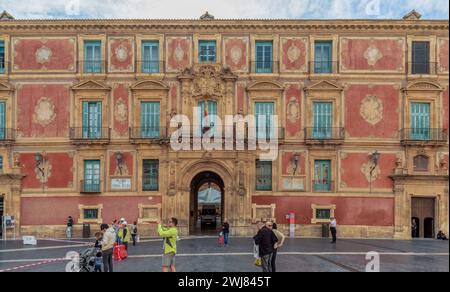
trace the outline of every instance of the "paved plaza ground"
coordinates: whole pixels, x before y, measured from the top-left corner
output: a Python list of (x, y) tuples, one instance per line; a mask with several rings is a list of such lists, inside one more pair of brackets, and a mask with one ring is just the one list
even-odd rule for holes
[[(364, 272), (367, 264), (366, 253), (372, 251), (380, 253), (380, 268), (382, 272), (449, 272), (449, 242), (430, 240), (399, 241), (389, 240), (376, 240), (342, 239), (335, 245), (330, 244), (328, 239), (298, 238), (287, 240), (278, 257), (278, 271), (286, 272)], [(257, 272), (261, 270), (254, 266), (252, 238), (232, 238), (229, 247), (221, 248), (217, 246), (217, 239), (213, 237), (191, 237), (181, 239), (178, 244), (177, 268), (179, 272)], [(38, 240), (38, 246), (24, 246), (21, 241), (0, 241), (0, 271), (41, 272), (64, 272), (68, 260), (62, 260), (69, 251), (75, 251), (79, 252), (85, 249), (87, 240), (74, 239), (70, 240)], [(116, 272), (159, 272), (161, 263), (162, 239), (148, 239), (129, 249), (130, 257), (124, 261), (115, 263), (114, 267)], [(55, 262), (47, 262), (55, 258)]]

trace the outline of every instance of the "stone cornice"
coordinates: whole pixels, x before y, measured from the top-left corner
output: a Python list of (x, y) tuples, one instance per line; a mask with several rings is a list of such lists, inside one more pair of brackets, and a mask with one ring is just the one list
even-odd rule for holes
[(164, 20), (124, 19), (87, 19), (83, 20), (10, 20), (0, 22), (0, 30), (6, 32), (10, 31), (41, 32), (64, 32), (73, 31), (73, 32), (97, 30), (106, 31), (110, 30), (117, 31), (125, 31), (134, 32), (144, 30), (184, 30), (188, 29), (201, 30), (256, 30), (285, 31), (294, 30), (298, 32), (302, 32), (327, 31), (335, 33), (337, 31), (350, 31), (364, 33), (368, 31), (396, 31), (403, 32), (412, 31), (417, 32), (438, 31), (448, 34), (449, 24), (447, 20), (331, 20), (279, 20), (275, 19), (259, 20), (229, 19), (231, 20), (210, 20), (206, 21), (198, 20), (172, 20), (168, 19)]
[(396, 182), (405, 181), (417, 181), (428, 182), (432, 181), (435, 182), (440, 181), (438, 182), (448, 183), (449, 177), (448, 175), (393, 175), (389, 177)]

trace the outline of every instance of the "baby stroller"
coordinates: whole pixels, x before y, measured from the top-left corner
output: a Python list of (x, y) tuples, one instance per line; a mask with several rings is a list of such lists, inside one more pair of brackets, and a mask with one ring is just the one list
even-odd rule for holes
[(220, 232), (218, 239), (218, 246), (220, 247), (224, 247), (225, 243), (224, 245), (224, 236), (223, 232)]
[(95, 270), (95, 260), (98, 249), (94, 247), (85, 250), (80, 253), (79, 264), (80, 271), (78, 272), (94, 272)]

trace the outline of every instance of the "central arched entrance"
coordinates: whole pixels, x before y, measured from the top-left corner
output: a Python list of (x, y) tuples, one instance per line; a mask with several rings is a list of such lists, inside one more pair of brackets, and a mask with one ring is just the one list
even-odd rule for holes
[(214, 172), (210, 171), (199, 172), (192, 180), (190, 187), (190, 234), (195, 235), (216, 234), (221, 227), (224, 217), (224, 209), (225, 187), (224, 182), (220, 176)]

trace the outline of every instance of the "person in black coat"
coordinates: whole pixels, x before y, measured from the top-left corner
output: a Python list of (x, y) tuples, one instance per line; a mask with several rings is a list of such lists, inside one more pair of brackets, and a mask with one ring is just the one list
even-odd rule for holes
[(268, 228), (266, 226), (269, 226), (273, 224), (272, 222), (267, 222), (267, 225), (260, 229), (256, 236), (254, 238), (255, 244), (259, 246), (259, 254), (261, 258), (263, 272), (272, 272), (272, 267), (271, 265), (272, 261), (273, 253), (277, 247), (278, 240), (274, 232)]

